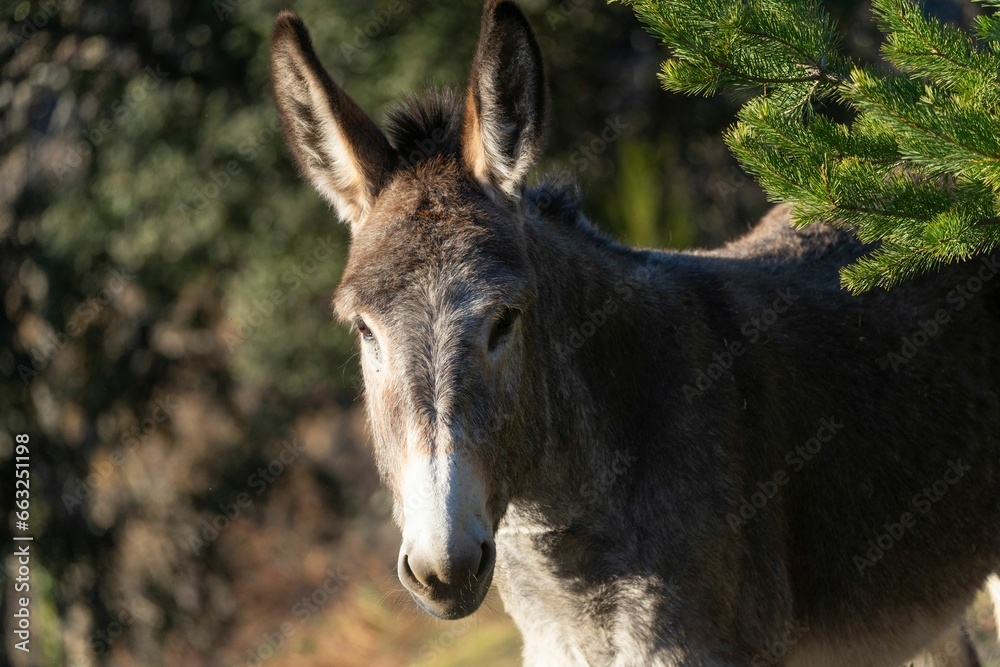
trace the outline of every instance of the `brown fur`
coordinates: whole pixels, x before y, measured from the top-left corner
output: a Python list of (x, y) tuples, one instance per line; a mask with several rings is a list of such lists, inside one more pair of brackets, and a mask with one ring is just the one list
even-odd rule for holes
[[(839, 288), (838, 269), (867, 251), (849, 233), (816, 226), (797, 232), (788, 225), (788, 208), (778, 207), (749, 235), (715, 252), (670, 253), (626, 248), (601, 235), (584, 219), (573, 187), (549, 183), (525, 189), (523, 177), (538, 155), (545, 112), (542, 60), (526, 22), (513, 2), (487, 2), (468, 93), (444, 92), (410, 102), (390, 113), (384, 137), (321, 69), (299, 19), (284, 13), (277, 21), (273, 49), (276, 96), (292, 149), (308, 178), (335, 203), (352, 230), (352, 249), (334, 301), (337, 315), (357, 328), (377, 463), (396, 500), (396, 519), (403, 529), (399, 577), (423, 609), (447, 619), (475, 612), (494, 578), (525, 639), (525, 663), (539, 665), (894, 667), (937, 642), (968, 642), (955, 620), (1000, 561), (1000, 352), (995, 344), (1000, 318), (997, 258), (957, 265), (886, 292), (853, 297)], [(869, 548), (908, 513), (916, 518), (875, 557)], [(328, 130), (348, 138), (349, 150), (323, 154)], [(900, 346), (921, 330), (927, 340), (911, 357), (899, 358)], [(365, 187), (324, 176), (325, 168), (361, 175)], [(942, 312), (949, 317), (928, 335), (928, 325)], [(961, 664), (975, 666), (975, 654), (966, 651)]]

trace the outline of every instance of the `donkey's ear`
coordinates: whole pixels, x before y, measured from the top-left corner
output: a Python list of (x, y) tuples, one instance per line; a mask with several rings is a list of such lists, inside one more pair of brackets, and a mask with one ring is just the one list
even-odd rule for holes
[(515, 194), (523, 183), (524, 177), (536, 161), (541, 148), (546, 109), (545, 77), (539, 48), (528, 21), (514, 2), (489, 0), (484, 11), (479, 40), (472, 67), (463, 125), (462, 142), (463, 159), (477, 180), (510, 196)]
[(365, 219), (386, 180), (394, 162), (393, 151), (386, 136), (349, 96), (332, 81), (315, 54), (308, 32), (298, 15), (286, 11), (278, 15), (274, 25), (271, 49), (272, 83), (286, 141), (302, 173), (326, 200), (333, 205), (341, 219), (353, 226)]

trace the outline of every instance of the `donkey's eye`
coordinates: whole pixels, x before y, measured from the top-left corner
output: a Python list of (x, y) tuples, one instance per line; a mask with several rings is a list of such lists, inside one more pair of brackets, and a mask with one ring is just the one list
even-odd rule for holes
[(369, 341), (374, 339), (374, 335), (366, 323), (360, 318), (355, 319), (355, 324), (358, 330), (362, 335), (363, 339)]
[(521, 312), (512, 308), (504, 308), (495, 323), (490, 336), (489, 345), (489, 349), (493, 350), (499, 343), (513, 328)]

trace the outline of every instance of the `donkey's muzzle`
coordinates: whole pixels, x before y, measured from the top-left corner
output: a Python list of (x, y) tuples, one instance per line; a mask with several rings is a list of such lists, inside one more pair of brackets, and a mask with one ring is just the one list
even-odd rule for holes
[(401, 581), (419, 605), (427, 612), (439, 618), (450, 620), (460, 619), (476, 611), (483, 601), (491, 583), (496, 559), (496, 548), (493, 539), (488, 539), (479, 544), (472, 543), (454, 549), (441, 560), (416, 551), (407, 554), (406, 548), (401, 549), (398, 564), (398, 573)]

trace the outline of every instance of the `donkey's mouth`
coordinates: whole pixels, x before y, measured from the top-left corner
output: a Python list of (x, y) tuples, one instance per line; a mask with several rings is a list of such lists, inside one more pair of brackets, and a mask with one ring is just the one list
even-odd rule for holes
[(472, 586), (464, 586), (454, 594), (446, 595), (426, 595), (410, 590), (411, 595), (417, 604), (426, 612), (442, 620), (458, 620), (474, 613), (481, 605), (488, 591), (492, 581), (493, 573), (491, 570), (483, 582), (477, 582)]
[(490, 587), (493, 577), (496, 551), (492, 540), (482, 544), (480, 557), (448, 569), (445, 579), (437, 571), (428, 571), (416, 562), (412, 563), (405, 551), (401, 550), (398, 565), (398, 573), (401, 581), (418, 605), (428, 613), (438, 618), (446, 620), (457, 620), (472, 614), (480, 607)]

